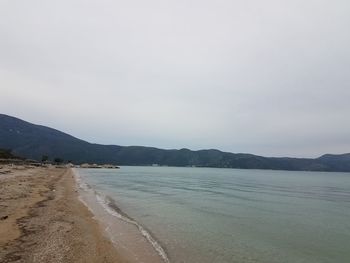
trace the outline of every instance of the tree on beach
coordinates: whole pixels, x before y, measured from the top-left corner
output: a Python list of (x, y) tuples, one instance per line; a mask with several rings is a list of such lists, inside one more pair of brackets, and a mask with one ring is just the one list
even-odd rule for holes
[(62, 158), (56, 157), (54, 160), (54, 161), (56, 164), (60, 164), (63, 163), (64, 160)]
[(3, 159), (8, 159), (17, 158), (12, 154), (12, 150), (10, 149), (0, 149), (0, 158)]
[(44, 162), (48, 161), (49, 157), (47, 155), (43, 155), (41, 160), (43, 161), (41, 162)]

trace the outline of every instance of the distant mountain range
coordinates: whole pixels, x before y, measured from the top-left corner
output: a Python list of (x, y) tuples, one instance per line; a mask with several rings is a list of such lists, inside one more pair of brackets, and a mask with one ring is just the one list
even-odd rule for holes
[(167, 166), (188, 166), (249, 169), (256, 169), (322, 171), (339, 171), (350, 172), (350, 153), (338, 155), (326, 154), (318, 158), (288, 158), (266, 157), (249, 154), (223, 152), (215, 149), (194, 151), (188, 149), (172, 150), (165, 150), (152, 147), (107, 145), (94, 144), (81, 140), (63, 132), (47, 127), (33, 124), (11, 116), (0, 114), (0, 148), (7, 149), (11, 149), (13, 154), (32, 159), (41, 160), (43, 155), (47, 155), (52, 160), (57, 157), (62, 158), (67, 161), (70, 160), (76, 163), (83, 163), (87, 162), (100, 164), (105, 163), (109, 163), (119, 165), (150, 165), (155, 164)]

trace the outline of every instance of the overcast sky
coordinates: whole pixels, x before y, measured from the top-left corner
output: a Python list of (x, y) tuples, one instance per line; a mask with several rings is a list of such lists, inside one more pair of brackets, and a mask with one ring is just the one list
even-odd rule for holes
[(342, 153), (350, 151), (350, 2), (346, 0), (175, 0), (171, 1), (161, 0), (84, 0), (36, 1), (0, 0), (0, 112), (61, 130), (88, 141), (107, 144), (154, 146), (164, 148), (188, 148), (193, 149), (214, 148), (234, 152), (247, 152), (269, 156), (293, 156), (312, 157), (327, 153)]

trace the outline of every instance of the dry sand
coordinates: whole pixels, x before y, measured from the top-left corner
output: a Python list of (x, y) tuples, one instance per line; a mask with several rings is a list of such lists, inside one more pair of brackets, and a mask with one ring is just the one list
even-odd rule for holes
[(100, 226), (91, 213), (78, 199), (74, 179), (70, 170), (61, 168), (35, 168), (13, 167), (1, 167), (0, 172), (0, 262), (63, 262), (67, 263), (74, 262), (114, 262), (121, 263), (128, 262), (116, 250), (112, 243), (104, 236)]

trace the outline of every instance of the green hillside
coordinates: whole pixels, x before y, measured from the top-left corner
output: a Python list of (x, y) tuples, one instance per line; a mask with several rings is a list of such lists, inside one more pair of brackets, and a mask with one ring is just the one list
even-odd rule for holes
[(330, 171), (350, 171), (350, 154), (338, 155), (325, 155), (315, 159), (301, 158), (276, 158), (264, 157), (251, 154), (236, 154), (213, 149), (207, 150), (192, 151), (188, 149), (172, 150), (165, 150), (152, 147), (107, 145), (94, 144), (81, 140), (70, 135), (48, 127), (33, 124), (8, 115), (0, 114), (0, 148), (7, 149), (12, 149), (13, 154), (27, 158), (41, 160), (43, 155), (47, 155), (51, 159), (58, 157), (78, 163), (88, 162), (93, 163), (108, 163), (120, 165), (150, 165), (155, 164), (173, 166), (191, 166), (210, 167), (231, 168), (254, 169), (293, 170)]

